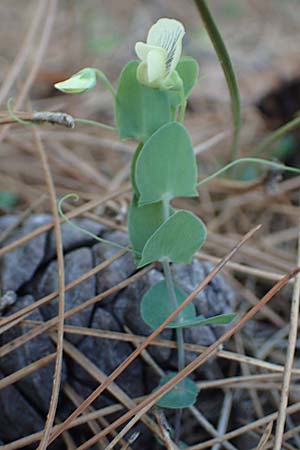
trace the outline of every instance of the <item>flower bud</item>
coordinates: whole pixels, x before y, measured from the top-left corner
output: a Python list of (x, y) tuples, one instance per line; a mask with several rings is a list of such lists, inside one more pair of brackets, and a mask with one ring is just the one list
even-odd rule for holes
[(82, 93), (87, 91), (95, 87), (97, 79), (96, 78), (96, 73), (95, 69), (91, 68), (85, 68), (75, 74), (65, 81), (59, 82), (54, 85), (56, 89), (60, 90), (61, 92), (73, 94)]

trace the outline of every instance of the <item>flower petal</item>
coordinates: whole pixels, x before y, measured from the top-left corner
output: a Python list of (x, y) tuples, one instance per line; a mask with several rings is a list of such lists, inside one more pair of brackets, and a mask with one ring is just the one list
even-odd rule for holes
[(156, 49), (150, 51), (147, 56), (147, 67), (148, 79), (150, 83), (152, 83), (165, 77), (167, 73), (166, 60), (166, 55), (163, 49)]
[(146, 44), (143, 42), (137, 42), (135, 46), (135, 51), (140, 60), (146, 62), (147, 60), (148, 53), (153, 50), (156, 50), (163, 51), (163, 52), (167, 57), (167, 53), (166, 50), (165, 50), (160, 47), (147, 44)]
[(160, 19), (150, 28), (147, 39), (147, 44), (152, 46), (163, 47), (167, 52), (167, 67), (168, 73), (172, 72), (176, 67), (180, 58), (181, 53), (182, 49), (182, 40), (185, 33), (185, 30), (183, 26), (179, 21), (173, 19), (164, 18)]
[(149, 85), (148, 74), (147, 67), (147, 63), (145, 62), (141, 62), (137, 68), (137, 79), (141, 84), (145, 85)]

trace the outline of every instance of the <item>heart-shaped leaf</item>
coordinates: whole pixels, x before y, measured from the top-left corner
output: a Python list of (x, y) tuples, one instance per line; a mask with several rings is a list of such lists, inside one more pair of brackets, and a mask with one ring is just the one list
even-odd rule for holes
[[(184, 407), (192, 406), (196, 401), (199, 390), (197, 386), (193, 381), (188, 378), (186, 378), (179, 383), (171, 390), (162, 397), (155, 405), (166, 408), (175, 409), (186, 408)], [(175, 373), (170, 373), (164, 377), (160, 380), (159, 387), (165, 384), (177, 374)]]
[(182, 320), (177, 323), (173, 323), (171, 322), (168, 327), (169, 328), (185, 328), (197, 326), (212, 325), (223, 325), (231, 323), (236, 317), (236, 315), (234, 314), (223, 314), (208, 318), (206, 318), (202, 317), (204, 316), (198, 316), (194, 318), (190, 319), (186, 319)]
[[(138, 196), (134, 195), (128, 213), (128, 225), (129, 239), (132, 245), (133, 249), (141, 255), (144, 247), (147, 241), (161, 225), (164, 221), (164, 211), (162, 202), (159, 202), (139, 207), (137, 197)], [(140, 261), (141, 256), (139, 257), (137, 253), (135, 256), (136, 264)], [(173, 210), (170, 206), (169, 210), (169, 214), (173, 214)]]
[(143, 142), (164, 124), (170, 121), (170, 107), (168, 95), (165, 91), (144, 86), (138, 82), (136, 74), (139, 61), (130, 61), (123, 69), (120, 76), (115, 105), (115, 116), (117, 125), (121, 139), (133, 138)]
[(160, 201), (166, 198), (169, 200), (176, 197), (194, 197), (198, 195), (196, 187), (197, 185), (197, 167), (192, 145), (190, 138), (184, 126), (176, 122), (172, 122), (163, 126), (157, 131), (147, 140), (137, 158), (136, 165), (135, 182), (140, 195), (139, 202), (140, 205), (152, 203)]
[[(153, 329), (158, 328), (170, 315), (175, 310), (169, 298), (166, 282), (163, 280), (150, 288), (143, 296), (140, 307), (141, 315), (145, 323)], [(181, 324), (179, 323), (194, 319), (196, 314), (194, 306), (191, 302), (180, 313), (175, 321), (170, 323), (167, 327), (175, 328), (171, 325)], [(178, 307), (186, 299), (187, 295), (179, 289), (175, 288), (177, 303)]]
[(162, 260), (169, 260), (176, 263), (190, 263), (194, 254), (203, 244), (206, 238), (206, 228), (203, 222), (192, 213), (188, 211), (181, 210), (176, 212), (160, 226), (148, 240), (145, 245), (142, 254), (141, 260), (138, 267), (141, 267), (152, 262)]
[(139, 198), (139, 194), (138, 189), (136, 183), (135, 177), (136, 169), (136, 162), (139, 155), (143, 147), (143, 143), (141, 141), (137, 147), (132, 158), (131, 162), (130, 177), (133, 190), (134, 193), (137, 199)]
[[(177, 66), (176, 70), (183, 82), (184, 95), (187, 98), (198, 79), (199, 73), (199, 66), (197, 61), (193, 58), (189, 57), (184, 57), (186, 58), (181, 58)], [(180, 96), (177, 92), (169, 91), (168, 94), (169, 94), (170, 104), (174, 107), (179, 106), (181, 101)]]

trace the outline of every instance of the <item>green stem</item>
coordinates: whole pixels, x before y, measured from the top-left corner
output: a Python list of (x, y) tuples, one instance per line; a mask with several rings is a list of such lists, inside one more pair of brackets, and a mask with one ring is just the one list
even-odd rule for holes
[(180, 92), (181, 104), (180, 106), (179, 119), (178, 119), (180, 123), (183, 123), (184, 121), (185, 114), (187, 102), (186, 97), (185, 97), (183, 89)]
[(178, 109), (177, 107), (171, 107), (171, 113), (172, 121), (176, 121)]
[(279, 128), (260, 142), (254, 149), (252, 153), (253, 156), (259, 155), (265, 151), (270, 146), (275, 142), (282, 138), (287, 134), (295, 130), (300, 127), (300, 117), (296, 117), (296, 118), (290, 121)]
[(87, 119), (79, 118), (75, 118), (74, 121), (75, 123), (79, 123), (91, 125), (106, 129), (112, 131), (117, 131), (117, 128), (114, 127), (100, 122)]
[(210, 181), (235, 166), (242, 163), (249, 163), (262, 164), (268, 166), (277, 168), (282, 170), (287, 171), (294, 173), (300, 174), (300, 169), (298, 169), (294, 167), (286, 166), (286, 165), (263, 159), (257, 158), (242, 158), (229, 163), (229, 164), (210, 175), (199, 182), (197, 184), (198, 187)]
[(229, 91), (231, 99), (231, 104), (234, 126), (234, 132), (231, 155), (231, 161), (234, 161), (238, 157), (239, 149), (240, 132), (241, 124), (241, 110), (239, 89), (232, 63), (224, 42), (215, 22), (205, 1), (206, 0), (194, 0), (197, 7), (202, 18), (204, 25), (213, 45), (220, 63), (222, 67)]
[[(177, 301), (175, 289), (169, 261), (166, 260), (162, 262), (166, 282), (169, 299), (171, 303), (174, 310), (179, 306)], [(184, 368), (185, 364), (185, 352), (184, 348), (183, 329), (181, 328), (176, 329), (178, 352), (178, 371), (180, 371)]]
[[(162, 262), (162, 264), (167, 287), (168, 295), (171, 304), (173, 309), (177, 309), (178, 305), (174, 283), (171, 271), (169, 259)], [(185, 365), (185, 356), (184, 341), (183, 328), (177, 328), (176, 333), (178, 361), (178, 372), (184, 369)], [(175, 417), (175, 443), (178, 444), (180, 438), (181, 428), (182, 409), (177, 409)], [(170, 207), (168, 198), (163, 200), (163, 210), (164, 220), (168, 219), (170, 214), (169, 213)], [(176, 320), (179, 320), (178, 316)]]
[(88, 230), (87, 230), (76, 224), (69, 219), (64, 212), (62, 207), (64, 202), (69, 199), (73, 199), (76, 201), (80, 200), (78, 195), (74, 193), (69, 193), (71, 194), (67, 194), (59, 200), (57, 205), (58, 213), (60, 217), (61, 218), (73, 228), (88, 236), (97, 241), (119, 249), (128, 251), (129, 252), (134, 253), (140, 257), (140, 253), (134, 250), (127, 247), (125, 247), (117, 243), (101, 238)]
[(98, 69), (95, 69), (95, 71), (99, 79), (104, 83), (107, 88), (111, 93), (114, 96), (112, 97), (116, 97), (117, 93), (116, 91), (104, 73)]

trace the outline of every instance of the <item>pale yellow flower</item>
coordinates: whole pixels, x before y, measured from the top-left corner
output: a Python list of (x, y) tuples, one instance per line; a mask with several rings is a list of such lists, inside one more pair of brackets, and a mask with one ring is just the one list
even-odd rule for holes
[(137, 42), (135, 46), (136, 53), (142, 62), (139, 65), (137, 71), (137, 78), (140, 83), (150, 87), (166, 89), (180, 89), (181, 82), (180, 78), (176, 71), (176, 67), (181, 56), (182, 50), (182, 40), (185, 33), (185, 29), (179, 21), (173, 19), (163, 18), (157, 21), (149, 30), (146, 43), (142, 42)]

